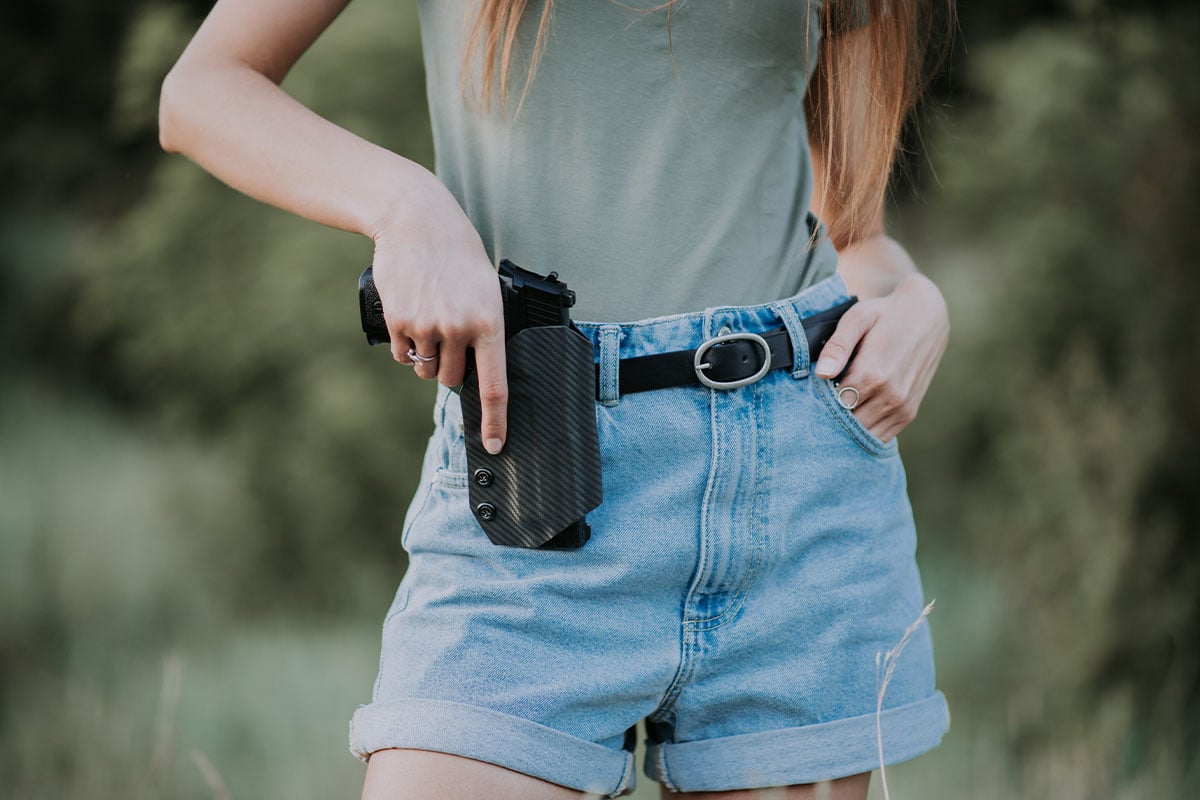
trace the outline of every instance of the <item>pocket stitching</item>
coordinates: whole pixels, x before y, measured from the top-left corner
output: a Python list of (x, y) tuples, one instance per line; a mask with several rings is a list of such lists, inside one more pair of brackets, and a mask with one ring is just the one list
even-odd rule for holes
[(877, 458), (885, 458), (896, 453), (898, 446), (898, 440), (894, 435), (890, 442), (884, 442), (873, 434), (853, 413), (838, 402), (831, 379), (816, 377), (818, 383), (818, 393), (835, 421), (844, 429), (865, 452)]
[(428, 501), (433, 487), (431, 483), (425, 487), (420, 503), (406, 519), (402, 529), (400, 541), (401, 548), (407, 551), (407, 545), (411, 531), (415, 522), (423, 513), (428, 504)]
[(435, 469), (434, 480), (437, 484), (447, 488), (457, 489), (468, 488), (469, 484), (468, 475), (466, 472), (455, 471), (448, 468), (439, 466)]

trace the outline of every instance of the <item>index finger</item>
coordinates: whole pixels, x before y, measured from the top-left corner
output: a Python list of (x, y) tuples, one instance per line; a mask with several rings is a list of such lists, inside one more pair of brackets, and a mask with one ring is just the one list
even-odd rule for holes
[(481, 409), (481, 435), (486, 450), (494, 455), (500, 451), (506, 438), (508, 389), (506, 371), (506, 360), (504, 336), (502, 332), (495, 335), (480, 338), (474, 344), (476, 368)]

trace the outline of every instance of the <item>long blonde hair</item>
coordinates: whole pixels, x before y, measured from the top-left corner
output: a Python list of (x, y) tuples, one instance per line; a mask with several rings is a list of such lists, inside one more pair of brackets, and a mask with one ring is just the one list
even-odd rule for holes
[[(817, 68), (806, 95), (805, 110), (811, 143), (821, 161), (824, 180), (824, 220), (835, 246), (842, 248), (860, 238), (882, 208), (901, 141), (904, 125), (943, 60), (948, 48), (935, 48), (938, 58), (931, 61), (933, 0), (824, 0)], [(487, 112), (496, 79), (494, 67), (499, 54), (499, 88), (501, 108), (507, 110), (510, 57), (527, 0), (482, 0), (463, 54), (462, 87), (466, 98), (471, 63), (482, 45), (483, 59), (479, 90), (482, 111)], [(522, 94), (527, 93), (543, 49), (554, 0), (545, 0)], [(839, 35), (856, 13), (865, 13), (869, 22), (853, 37)], [(651, 12), (666, 8), (668, 37), (672, 11), (678, 0), (670, 0), (643, 11)], [(946, 34), (953, 28), (954, 0), (946, 0)], [(837, 76), (864, 73), (867, 82), (863, 86)]]

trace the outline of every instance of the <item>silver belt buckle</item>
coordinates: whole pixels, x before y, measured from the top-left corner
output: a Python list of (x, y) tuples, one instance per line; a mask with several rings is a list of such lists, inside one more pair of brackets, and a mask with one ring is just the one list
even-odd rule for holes
[[(704, 342), (696, 349), (694, 359), (694, 368), (697, 376), (701, 383), (711, 388), (718, 389), (731, 389), (753, 383), (762, 378), (770, 369), (771, 354), (769, 345), (762, 336), (751, 332), (735, 332), (714, 337)], [(763, 362), (761, 368), (753, 375), (734, 381), (723, 382), (710, 379), (704, 372), (711, 364), (702, 360), (710, 347), (720, 343), (734, 340), (747, 340), (756, 342), (763, 350)]]

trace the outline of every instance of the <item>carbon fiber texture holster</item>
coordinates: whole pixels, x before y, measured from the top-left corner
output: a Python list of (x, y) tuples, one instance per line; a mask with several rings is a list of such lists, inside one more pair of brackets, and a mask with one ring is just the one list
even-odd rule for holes
[(469, 477), (469, 500), (472, 512), (489, 539), (495, 544), (529, 548), (570, 549), (583, 546), (591, 532), (583, 517), (602, 501), (602, 480), (595, 405), (595, 377), (592, 342), (573, 325), (547, 325), (523, 328), (506, 340), (506, 364), (509, 395), (505, 444), (498, 455), (489, 454), (482, 445), (481, 408), (476, 369), (468, 369), (460, 393)]

